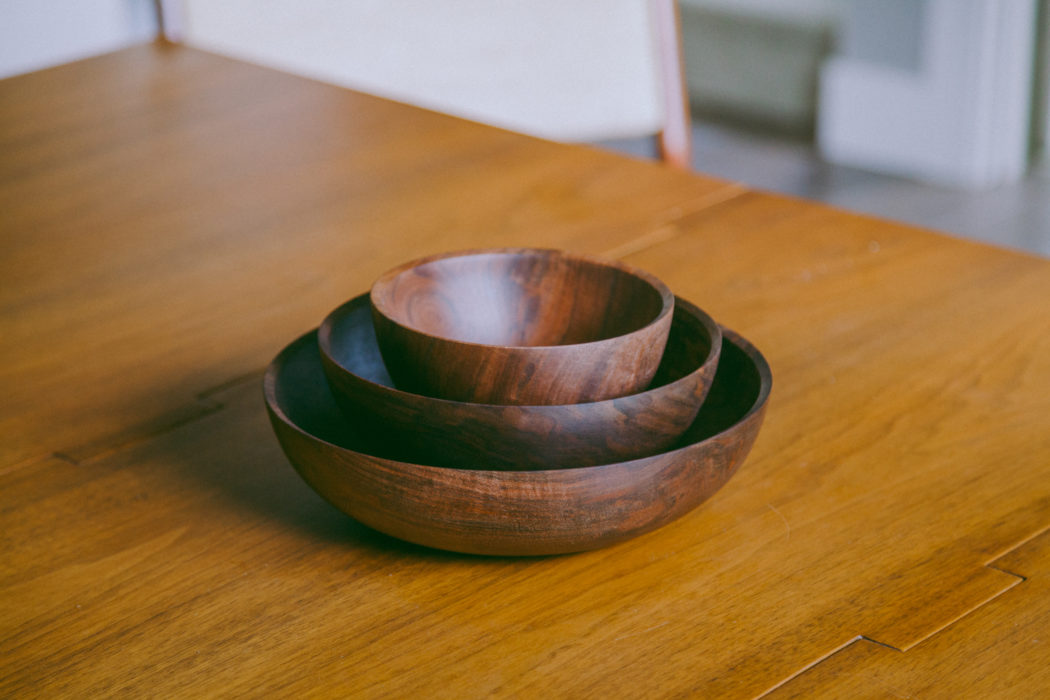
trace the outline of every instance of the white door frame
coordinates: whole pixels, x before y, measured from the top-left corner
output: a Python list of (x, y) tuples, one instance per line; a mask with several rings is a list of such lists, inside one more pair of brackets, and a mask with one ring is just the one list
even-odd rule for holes
[(817, 144), (829, 161), (915, 177), (945, 185), (969, 188), (986, 188), (1022, 179), (1028, 165), (1036, 7), (1036, 0), (913, 0), (925, 4), (919, 39), (919, 66), (913, 71), (839, 55), (829, 60), (822, 70)]

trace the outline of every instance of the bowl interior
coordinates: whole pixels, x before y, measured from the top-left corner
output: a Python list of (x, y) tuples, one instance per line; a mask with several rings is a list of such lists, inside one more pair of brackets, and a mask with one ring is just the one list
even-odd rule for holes
[[(360, 295), (331, 314), (328, 347), (330, 358), (347, 371), (363, 379), (392, 389), (396, 387), (383, 361), (376, 337), (367, 295)], [(702, 321), (683, 304), (676, 304), (666, 350), (650, 387), (657, 388), (674, 382), (697, 370), (700, 365), (707, 360), (710, 350), (710, 339)]]
[[(347, 422), (335, 403), (324, 374), (320, 358), (316, 332), (310, 332), (288, 347), (271, 366), (267, 374), (267, 388), (273, 391), (275, 407), (291, 423), (314, 437), (343, 448), (376, 456), (371, 442), (366, 435), (359, 434)], [(697, 443), (730, 428), (763, 403), (769, 389), (769, 370), (759, 354), (744, 341), (734, 334), (724, 331), (721, 358), (712, 387), (696, 418), (676, 447)]]
[(381, 277), (372, 290), (372, 300), (380, 311), (403, 326), (431, 335), (469, 343), (510, 346), (547, 346), (584, 343), (616, 337), (641, 329), (657, 318), (665, 306), (665, 294), (652, 281), (615, 265), (561, 254), (554, 251), (502, 251), (439, 257)]

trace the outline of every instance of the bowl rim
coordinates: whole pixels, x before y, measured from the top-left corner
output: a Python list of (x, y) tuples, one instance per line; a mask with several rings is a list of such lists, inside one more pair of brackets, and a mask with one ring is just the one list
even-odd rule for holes
[[(530, 352), (547, 351), (558, 348), (576, 348), (618, 344), (631, 337), (642, 334), (663, 321), (673, 311), (675, 296), (664, 282), (651, 273), (616, 259), (558, 249), (534, 247), (498, 247), (494, 248), (476, 248), (444, 252), (421, 257), (401, 264), (386, 271), (374, 281), (368, 293), (373, 312), (381, 315), (387, 321), (406, 331), (440, 342), (484, 349), (494, 349)], [(472, 257), (484, 255), (515, 255), (548, 256), (552, 254), (563, 258), (576, 260), (600, 267), (611, 267), (642, 280), (660, 295), (662, 305), (658, 314), (644, 325), (623, 334), (583, 342), (551, 345), (521, 345), (480, 343), (431, 333), (400, 321), (391, 314), (389, 307), (376, 299), (376, 289), (411, 269), (443, 259)]]
[(675, 298), (675, 304), (682, 304), (684, 311), (697, 320), (706, 332), (710, 341), (710, 346), (707, 353), (695, 368), (675, 380), (627, 395), (596, 401), (561, 404), (496, 404), (477, 402), (461, 401), (412, 392), (392, 386), (377, 383), (352, 371), (336, 359), (332, 347), (332, 335), (335, 330), (336, 322), (358, 306), (369, 303), (368, 293), (362, 293), (339, 306), (328, 314), (317, 329), (318, 346), (325, 359), (344, 373), (359, 381), (395, 397), (406, 397), (411, 401), (422, 400), (439, 405), (478, 407), (489, 409), (505, 409), (509, 407), (531, 410), (539, 409), (543, 412), (551, 412), (564, 407), (584, 407), (600, 404), (610, 404), (670, 390), (674, 387), (688, 383), (712, 363), (717, 363), (720, 359), (722, 335), (722, 328), (712, 317), (699, 307), (683, 299)]
[[(312, 340), (316, 342), (317, 328), (303, 334), (283, 348), (267, 367), (263, 379), (264, 398), (270, 413), (287, 426), (306, 438), (343, 453), (357, 455), (368, 460), (379, 460), (387, 464), (406, 467), (410, 470), (423, 471), (454, 472), (462, 478), (477, 478), (494, 479), (507, 478), (507, 474), (516, 474), (516, 478), (541, 479), (557, 479), (566, 478), (567, 473), (577, 475), (596, 470), (616, 469), (643, 464), (654, 459), (695, 449), (699, 446), (717, 439), (749, 421), (755, 414), (764, 410), (771, 392), (772, 382), (771, 368), (762, 354), (748, 339), (721, 325), (723, 343), (727, 340), (745, 353), (753, 363), (759, 375), (759, 389), (756, 397), (749, 408), (731, 425), (720, 431), (701, 440), (643, 457), (625, 461), (586, 466), (548, 469), (487, 469), (456, 467), (447, 467), (407, 462), (364, 452), (330, 442), (307, 431), (291, 420), (281, 407), (277, 399), (276, 380), (282, 368), (299, 346)], [(318, 353), (317, 362), (322, 362)]]

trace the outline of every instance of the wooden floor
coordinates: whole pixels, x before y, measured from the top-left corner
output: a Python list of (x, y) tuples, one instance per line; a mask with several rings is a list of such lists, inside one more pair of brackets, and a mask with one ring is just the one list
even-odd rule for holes
[[(705, 123), (694, 123), (694, 170), (719, 177), (741, 182), (753, 188), (792, 195), (846, 209), (1050, 257), (1050, 170), (1045, 168), (1034, 171), (1023, 182), (984, 192), (971, 192), (940, 187), (823, 162), (812, 144), (746, 132)], [(649, 155), (650, 145), (643, 140), (609, 143), (614, 150), (639, 155)]]

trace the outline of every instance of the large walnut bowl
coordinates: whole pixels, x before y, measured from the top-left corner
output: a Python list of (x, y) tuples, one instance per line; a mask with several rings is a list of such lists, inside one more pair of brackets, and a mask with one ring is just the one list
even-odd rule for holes
[(315, 332), (301, 337), (276, 357), (264, 376), (264, 393), (273, 426), (284, 451), (303, 479), (332, 504), (365, 524), (386, 534), (422, 545), (461, 552), (494, 555), (543, 555), (573, 552), (605, 546), (651, 531), (689, 512), (723, 486), (746, 457), (759, 431), (771, 385), (771, 371), (760, 353), (738, 335), (724, 329), (721, 361), (709, 395), (677, 449), (637, 460), (584, 468), (525, 471), (470, 470), (413, 464), (370, 453), (362, 437), (349, 427), (330, 394), (320, 361)]
[(398, 390), (387, 373), (377, 345), (367, 295), (361, 295), (333, 311), (317, 331), (322, 362), (336, 401), (346, 414), (390, 458), (441, 466), (499, 468), (566, 468), (618, 462), (651, 455), (669, 448), (691, 425), (715, 375), (722, 345), (720, 328), (706, 313), (682, 299), (676, 299), (669, 340), (651, 389), (620, 398), (590, 403), (528, 406), (484, 404), (451, 401)]
[(553, 250), (525, 249), (494, 249), (441, 254), (413, 261), (385, 273), (374, 283), (370, 295), (378, 343), (388, 371), (399, 388), (415, 393), (464, 402), (524, 405), (585, 403), (638, 393), (650, 384), (660, 362), (671, 325), (674, 298), (669, 288), (652, 275), (619, 262)]

